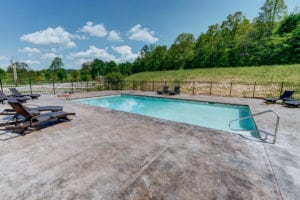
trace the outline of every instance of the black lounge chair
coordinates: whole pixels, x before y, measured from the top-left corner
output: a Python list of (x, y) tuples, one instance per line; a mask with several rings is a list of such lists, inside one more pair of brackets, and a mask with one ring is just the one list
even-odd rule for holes
[[(34, 114), (30, 112), (19, 102), (15, 100), (10, 99), (8, 102), (11, 106), (16, 112), (17, 113), (16, 118), (16, 124), (12, 125), (5, 126), (5, 129), (10, 130), (16, 131), (20, 134), (25, 135), (27, 130), (31, 129), (36, 130), (42, 128), (42, 125), (44, 125), (48, 123), (48, 122), (55, 121), (55, 122), (63, 120), (65, 121), (69, 121), (70, 120), (67, 116), (71, 115), (75, 115), (75, 113), (68, 113), (63, 111), (47, 112), (49, 113), (38, 114), (36, 111)], [(21, 115), (22, 119), (23, 120), (19, 120)]]
[(24, 94), (24, 95), (19, 92), (16, 88), (9, 88), (12, 93), (12, 96), (17, 97), (24, 97), (28, 96), (32, 99), (36, 99), (41, 96), (39, 95), (41, 94)]
[(18, 101), (22, 103), (27, 102), (25, 101), (29, 100), (31, 99), (28, 97), (15, 97), (11, 96), (9, 97), (4, 94), (2, 90), (0, 90), (0, 101), (3, 105), (4, 103), (4, 101), (9, 99), (10, 98), (14, 98)]
[(284, 101), (284, 104), (289, 107), (300, 107), (300, 102), (297, 100), (286, 100), (288, 101)]
[(279, 100), (282, 100), (283, 102), (289, 100), (294, 93), (295, 92), (291, 90), (287, 90), (278, 98), (266, 98), (264, 99), (266, 103), (274, 103)]
[(175, 85), (174, 90), (170, 90), (168, 93), (169, 95), (173, 95), (180, 94), (180, 86), (176, 86)]
[[(63, 109), (63, 107), (61, 106), (36, 106), (35, 104), (35, 107), (28, 107), (28, 105), (24, 106), (24, 108), (28, 110), (28, 112), (32, 113), (33, 114), (38, 113), (36, 114), (40, 114), (40, 112), (50, 111), (51, 112), (62, 111)], [(0, 113), (0, 115), (15, 115), (16, 113), (15, 109), (4, 109), (3, 112)]]
[(166, 94), (170, 91), (168, 89), (169, 87), (170, 86), (165, 86), (161, 89), (163, 90), (159, 90), (158, 89), (157, 94)]

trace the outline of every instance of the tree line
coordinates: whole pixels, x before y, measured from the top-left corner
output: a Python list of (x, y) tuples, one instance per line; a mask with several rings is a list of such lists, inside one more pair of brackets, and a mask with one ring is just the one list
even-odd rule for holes
[[(194, 35), (189, 33), (183, 33), (177, 36), (170, 48), (164, 45), (144, 45), (140, 52), (140, 56), (133, 62), (120, 63), (118, 64), (113, 61), (106, 62), (98, 59), (82, 64), (81, 70), (64, 70), (62, 60), (60, 57), (55, 57), (48, 69), (39, 71), (31, 71), (25, 63), (17, 63), (17, 70), (22, 71), (23, 74), (28, 74), (33, 76), (38, 80), (94, 80), (103, 77), (109, 80), (121, 79), (125, 76), (140, 72), (199, 68), (218, 67), (251, 66), (300, 63), (300, 11), (296, 9), (293, 13), (287, 14), (287, 7), (284, 0), (266, 0), (257, 16), (252, 22), (248, 19), (239, 11), (229, 15), (221, 24), (216, 24), (209, 26), (206, 33), (201, 33), (196, 40)], [(7, 72), (12, 72), (12, 64), (7, 68)], [(0, 69), (0, 76), (5, 76), (5, 72)]]
[(216, 24), (209, 26), (207, 32), (201, 34), (196, 40), (192, 34), (187, 33), (183, 33), (179, 35), (169, 49), (165, 46), (144, 46), (141, 51), (141, 56), (134, 62), (132, 67), (133, 73), (144, 71), (154, 71), (213, 67), (255, 66), (264, 65), (285, 64), (300, 63), (300, 11), (287, 15), (287, 7), (283, 0), (266, 0), (258, 16), (251, 22), (241, 12), (237, 12), (228, 16), (221, 24)]

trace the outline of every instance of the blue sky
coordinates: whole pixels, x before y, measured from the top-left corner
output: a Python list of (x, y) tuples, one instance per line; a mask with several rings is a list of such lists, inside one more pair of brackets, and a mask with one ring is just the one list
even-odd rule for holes
[[(265, 0), (232, 0), (228, 1), (220, 0), (71, 0), (0, 0), (1, 5), (0, 18), (1, 31), (0, 36), (0, 67), (6, 69), (12, 56), (17, 61), (26, 62), (32, 70), (47, 69), (55, 56), (62, 57), (65, 69), (80, 69), (83, 62), (92, 61), (95, 57), (105, 61), (113, 60), (117, 62), (133, 61), (138, 55), (141, 48), (146, 44), (171, 45), (179, 34), (184, 32), (193, 34), (197, 39), (201, 32), (206, 32), (209, 25), (220, 23), (230, 14), (240, 11), (250, 20), (257, 16)], [(290, 13), (300, 4), (299, 0), (285, 0)]]

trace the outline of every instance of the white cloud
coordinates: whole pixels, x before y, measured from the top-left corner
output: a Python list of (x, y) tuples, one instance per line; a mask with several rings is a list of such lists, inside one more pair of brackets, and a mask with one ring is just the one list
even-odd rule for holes
[(5, 61), (9, 59), (5, 56), (0, 56), (0, 61)]
[(52, 59), (56, 57), (60, 57), (59, 56), (53, 53), (47, 53), (45, 54), (44, 54), (40, 57), (43, 59)]
[(134, 54), (132, 51), (131, 47), (130, 47), (126, 45), (122, 46), (116, 47), (112, 47), (113, 50), (119, 54), (120, 54), (120, 57), (116, 59), (116, 62), (120, 63), (128, 61), (133, 61), (139, 56), (138, 54)]
[(91, 61), (96, 58), (97, 58), (104, 61), (108, 61), (115, 60), (115, 57), (112, 55), (108, 53), (106, 49), (99, 49), (94, 46), (90, 46), (88, 50), (84, 51), (81, 51), (76, 53), (72, 53), (68, 56), (72, 59), (72, 57), (74, 60), (74, 58), (87, 60)]
[(88, 33), (92, 36), (100, 37), (104, 37), (108, 34), (107, 33), (106, 29), (103, 24), (99, 24), (93, 25), (93, 22), (89, 22), (91, 21), (87, 22), (85, 26), (81, 29), (80, 30), (81, 32)]
[(84, 58), (81, 58), (75, 63), (81, 65), (84, 63), (87, 63), (92, 61), (92, 60)]
[(21, 61), (29, 65), (40, 64), (40, 62), (35, 60), (25, 60)]
[(86, 40), (89, 38), (84, 35), (81, 35), (75, 34), (73, 36), (74, 39), (82, 40)]
[(29, 42), (30, 43), (38, 45), (53, 45), (61, 47), (68, 48), (74, 47), (77, 45), (71, 40), (73, 37), (73, 35), (66, 31), (62, 27), (58, 27), (54, 28), (49, 27), (45, 30), (43, 30), (36, 32), (24, 35), (20, 37), (20, 40)]
[(115, 41), (122, 41), (121, 36), (120, 38), (120, 33), (117, 31), (114, 30), (110, 31), (108, 36), (108, 40)]
[(28, 56), (31, 56), (32, 54), (36, 54), (40, 53), (40, 50), (36, 48), (26, 47), (25, 47), (21, 49), (18, 49), (18, 51), (24, 53), (28, 54)]
[(143, 27), (139, 24), (138, 24), (131, 28), (127, 34), (130, 40), (142, 41), (148, 43), (154, 43), (158, 41), (158, 38), (156, 37), (154, 37), (155, 32), (153, 31), (151, 31), (146, 28), (141, 28)]

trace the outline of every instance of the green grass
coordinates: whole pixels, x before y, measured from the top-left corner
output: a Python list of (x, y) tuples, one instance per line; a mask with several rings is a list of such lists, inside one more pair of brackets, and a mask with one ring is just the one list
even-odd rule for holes
[(295, 64), (293, 65), (255, 66), (251, 67), (241, 67), (207, 68), (200, 69), (182, 70), (161, 71), (151, 72), (145, 72), (134, 74), (125, 78), (127, 80), (164, 81), (232, 81), (239, 82), (237, 81), (246, 82), (289, 82), (300, 83), (300, 64)]

